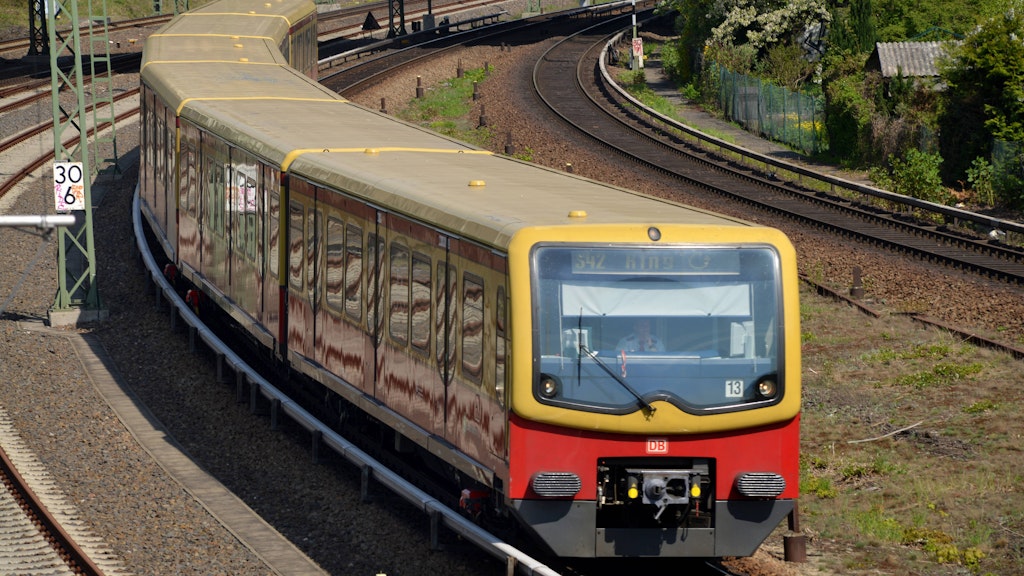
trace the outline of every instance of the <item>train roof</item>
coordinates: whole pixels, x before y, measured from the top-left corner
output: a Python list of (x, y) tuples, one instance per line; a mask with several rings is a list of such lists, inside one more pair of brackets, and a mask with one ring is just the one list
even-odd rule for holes
[[(147, 42), (142, 71), (143, 81), (183, 118), (208, 130), (292, 174), (353, 195), (384, 208), (418, 219), (503, 251), (517, 231), (528, 226), (580, 225), (613, 223), (721, 225), (750, 225), (739, 221), (496, 155), (353, 104), (282, 63), (274, 41), (215, 37), (194, 38), (167, 34)], [(261, 4), (245, 0), (224, 0), (205, 8), (211, 18), (228, 10)], [(274, 0), (271, 4), (284, 13), (301, 12), (314, 6), (306, 0)], [(209, 30), (215, 30), (216, 21), (211, 19)]]
[(264, 1), (244, 0), (224, 0), (205, 5), (181, 14), (159, 30), (156, 34), (201, 35), (229, 35), (263, 37), (271, 37), (282, 40), (292, 26), (316, 13), (315, 4), (306, 0), (268, 0)]
[(513, 159), (470, 150), (459, 153), (447, 149), (413, 150), (395, 149), (345, 153), (313, 152), (302, 155), (293, 162), (290, 173), (350, 194), (402, 214), (414, 217), (500, 250), (506, 250), (516, 232), (526, 227), (577, 225), (624, 224), (751, 225), (744, 222)]
[(294, 158), (310, 151), (334, 150), (343, 152), (394, 147), (471, 150), (467, 145), (420, 128), (390, 119), (384, 115), (368, 110), (348, 101), (313, 82), (309, 82), (305, 89), (285, 94), (266, 92), (262, 95), (226, 97), (190, 100), (182, 107), (181, 118), (213, 131), (228, 141), (255, 152), (270, 163), (286, 171)]
[[(296, 122), (295, 117), (304, 116), (303, 108), (297, 107), (293, 113), (282, 107), (281, 102), (290, 101), (298, 103), (325, 101), (346, 102), (343, 98), (330, 90), (308, 79), (288, 65), (253, 62), (176, 61), (146, 63), (142, 71), (142, 81), (159, 93), (166, 103), (186, 117), (201, 123), (213, 122), (222, 109), (230, 115), (236, 107), (240, 109), (238, 113), (245, 114), (243, 103), (263, 101), (272, 109), (268, 113), (282, 123), (282, 129), (287, 130), (287, 124)], [(201, 103), (211, 101), (227, 102), (226, 106), (204, 109)], [(257, 117), (267, 112), (264, 108), (253, 106), (252, 114)], [(198, 108), (184, 109), (186, 103)], [(260, 131), (258, 123), (253, 129)]]
[(207, 36), (191, 37), (187, 40), (175, 35), (152, 35), (145, 44), (142, 70), (157, 64), (177, 62), (195, 65), (220, 62), (237, 62), (241, 63), (289, 65), (281, 53), (275, 40), (269, 38), (228, 36)]

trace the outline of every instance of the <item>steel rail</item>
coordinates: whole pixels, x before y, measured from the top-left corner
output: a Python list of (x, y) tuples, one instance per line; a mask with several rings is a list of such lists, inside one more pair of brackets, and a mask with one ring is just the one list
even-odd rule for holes
[[(25, 165), (14, 174), (11, 179), (0, 184), (0, 199), (14, 188), (20, 182), (37, 169), (41, 167), (48, 161), (54, 158), (54, 152), (51, 150)], [(102, 131), (109, 128), (118, 121), (122, 121), (133, 116), (138, 115), (140, 111), (139, 107), (135, 107), (115, 116), (113, 123), (109, 121), (105, 121), (88, 129), (86, 133), (90, 135), (94, 134), (97, 130)], [(75, 145), (79, 140), (82, 135), (77, 135), (63, 142), (64, 146), (71, 147)]]
[(39, 529), (41, 533), (71, 570), (77, 574), (85, 576), (103, 576), (104, 572), (98, 566), (64, 529), (60, 522), (52, 515), (17, 469), (5, 450), (0, 446), (0, 480), (14, 496), (26, 514)]

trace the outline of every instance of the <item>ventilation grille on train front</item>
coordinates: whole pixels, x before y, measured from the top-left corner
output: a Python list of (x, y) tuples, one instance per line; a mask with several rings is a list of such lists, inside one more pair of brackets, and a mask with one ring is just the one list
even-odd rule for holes
[(749, 497), (776, 497), (782, 493), (786, 487), (786, 480), (780, 475), (775, 473), (765, 472), (753, 472), (742, 474), (737, 480), (737, 488), (740, 493)]
[(540, 472), (535, 474), (531, 481), (531, 487), (535, 493), (541, 496), (548, 497), (569, 497), (573, 496), (579, 492), (581, 488), (581, 480), (576, 474), (568, 472)]

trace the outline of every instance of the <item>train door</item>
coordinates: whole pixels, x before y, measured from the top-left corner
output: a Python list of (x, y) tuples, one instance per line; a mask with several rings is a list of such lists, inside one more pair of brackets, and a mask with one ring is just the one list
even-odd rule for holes
[(442, 433), (442, 429), (436, 428), (434, 415), (444, 409), (444, 385), (434, 369), (431, 353), (431, 313), (433, 306), (432, 289), (433, 260), (436, 252), (437, 231), (422, 224), (393, 214), (387, 214), (387, 249), (384, 291), (386, 302), (383, 308), (386, 312), (383, 324), (381, 376), (378, 385), (378, 397), (427, 431)]
[(504, 291), (506, 280), (506, 263), (504, 258), (481, 246), (465, 241), (452, 241), (449, 260), (461, 263), (461, 271), (450, 267), (448, 306), (450, 323), (453, 327), (449, 345), (458, 348), (450, 364), (454, 375), (447, 387), (448, 409), (445, 437), (475, 459), (491, 467), (505, 458), (506, 423), (504, 389), (507, 322), (497, 318), (505, 314)]
[(314, 202), (314, 187), (309, 182), (292, 178), (289, 184), (287, 214), (287, 341), (285, 347), (289, 356), (293, 354), (311, 359), (314, 346), (314, 333), (313, 310), (318, 289), (310, 284), (315, 275), (317, 214)]

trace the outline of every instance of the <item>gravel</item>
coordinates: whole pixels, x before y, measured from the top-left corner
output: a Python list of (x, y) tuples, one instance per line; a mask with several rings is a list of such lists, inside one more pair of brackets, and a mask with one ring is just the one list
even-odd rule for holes
[[(505, 567), (452, 538), (445, 553), (430, 552), (426, 518), (378, 491), (374, 505), (360, 504), (358, 473), (345, 465), (311, 466), (307, 440), (295, 430), (270, 431), (266, 419), (250, 416), (247, 405), (236, 405), (232, 386), (218, 383), (209, 358), (190, 354), (186, 335), (170, 332), (167, 312), (158, 312), (132, 250), (129, 212), (136, 171), (130, 169), (95, 210), (99, 290), (110, 320), (81, 329), (95, 334), (112, 356), (121, 375), (194, 458), (330, 572), (349, 574), (501, 574)], [(4, 247), (0, 269), (0, 302), (7, 302), (0, 326), (0, 400), (22, 435), (93, 528), (136, 574), (266, 574), (270, 571), (143, 452), (96, 393), (63, 335), (25, 330), (19, 321), (41, 322), (52, 303), (56, 281), (54, 239), (47, 240), (40, 259), (35, 258), (42, 239), (25, 231), (0, 227), (0, 246)], [(495, 69), (479, 91), (500, 152), (509, 133), (519, 153), (527, 152), (535, 162), (559, 168), (571, 163), (575, 173), (782, 228), (796, 244), (802, 272), (843, 284), (855, 265), (863, 268), (868, 295), (878, 307), (894, 312), (925, 311), (958, 326), (1017, 340), (1024, 337), (1024, 301), (1020, 289), (954, 273), (820, 233), (684, 190), (675, 182), (636, 174), (634, 166), (597, 152), (543, 115), (528, 87), (533, 62), (546, 46), (522, 45), (505, 52), (499, 47), (474, 47), (405, 74), (352, 99), (376, 110), (383, 96), (392, 110), (414, 96), (417, 74), (428, 88), (453, 75), (460, 59), (467, 70), (488, 63)], [(29, 214), (53, 211), (45, 177), (31, 185), (4, 213)], [(765, 557), (753, 569), (774, 574), (792, 573), (794, 568)], [(127, 125), (118, 132), (120, 151), (136, 147), (137, 127)]]

